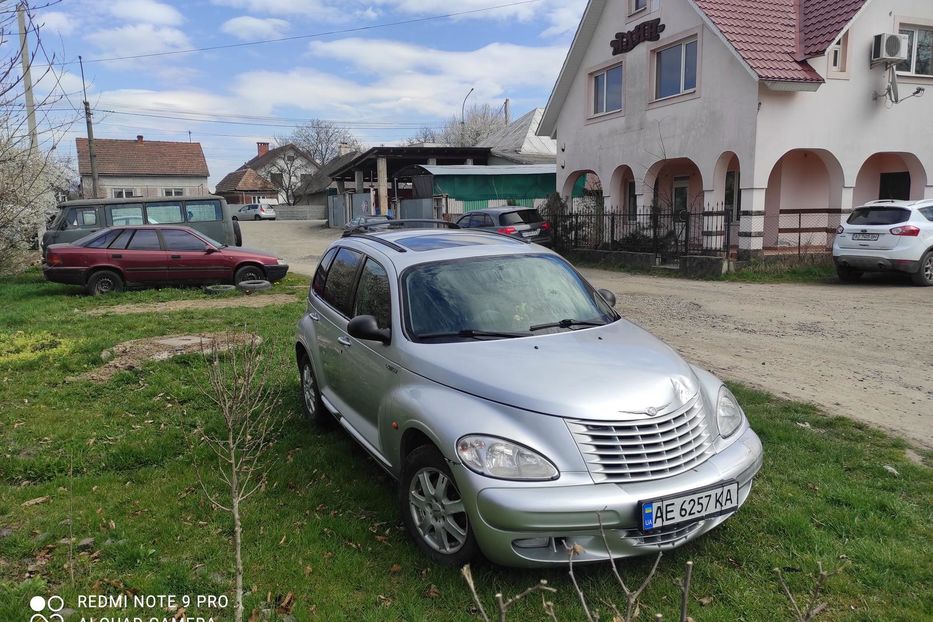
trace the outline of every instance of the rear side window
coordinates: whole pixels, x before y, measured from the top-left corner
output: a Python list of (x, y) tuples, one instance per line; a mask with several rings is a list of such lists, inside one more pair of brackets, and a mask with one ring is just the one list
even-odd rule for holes
[(121, 250), (126, 249), (127, 244), (132, 236), (134, 230), (130, 229), (124, 229), (120, 234), (109, 246), (110, 249), (117, 249)]
[(541, 222), (544, 220), (539, 213), (534, 209), (527, 209), (513, 212), (508, 212), (501, 215), (500, 220), (502, 225), (529, 224)]
[(847, 223), (851, 225), (892, 225), (906, 222), (910, 217), (910, 210), (898, 207), (876, 206), (869, 207), (862, 207), (855, 209), (849, 217)]
[(469, 227), (470, 217), (469, 215), (465, 215), (460, 218), (456, 221), (456, 224), (461, 227)]
[(159, 239), (155, 230), (147, 229), (141, 229), (136, 231), (128, 247), (128, 250), (161, 250)]
[(147, 204), (146, 209), (147, 224), (175, 224), (183, 222), (181, 204), (179, 203), (160, 203), (156, 204)]
[(111, 220), (113, 225), (118, 226), (125, 226), (140, 225), (144, 224), (143, 215), (143, 210), (142, 205), (128, 205), (124, 206), (115, 206), (111, 208)]
[(206, 243), (193, 234), (180, 230), (167, 229), (162, 231), (163, 238), (165, 242), (166, 249), (172, 251), (204, 251), (207, 247)]
[(215, 200), (206, 200), (204, 201), (188, 201), (185, 206), (185, 215), (187, 222), (200, 222), (219, 221), (223, 220), (223, 211), (220, 202)]
[(83, 245), (87, 248), (107, 248), (123, 231), (118, 229), (108, 231)]
[(323, 299), (345, 316), (349, 317), (352, 311), (353, 293), (357, 271), (362, 260), (362, 254), (346, 248), (341, 248), (336, 255), (328, 273), (323, 292)]
[(390, 328), (390, 312), (391, 304), (389, 280), (386, 270), (377, 262), (372, 259), (367, 259), (362, 271), (357, 289), (355, 307), (353, 316), (364, 315), (371, 315), (375, 317), (380, 328)]
[(93, 206), (88, 208), (72, 208), (68, 210), (65, 220), (65, 228), (70, 229), (90, 228), (97, 226), (97, 211)]
[(921, 208), (919, 210), (922, 215), (929, 221), (933, 221), (933, 206), (929, 207)]
[(313, 292), (319, 296), (323, 297), (324, 288), (330, 266), (333, 259), (337, 252), (338, 248), (333, 248), (325, 254), (320, 262), (313, 279), (311, 288)]

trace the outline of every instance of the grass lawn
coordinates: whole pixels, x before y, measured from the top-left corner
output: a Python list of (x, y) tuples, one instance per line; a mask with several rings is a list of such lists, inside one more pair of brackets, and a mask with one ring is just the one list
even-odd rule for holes
[[(0, 283), (0, 621), (26, 620), (29, 596), (59, 594), (74, 609), (79, 594), (118, 594), (122, 589), (150, 595), (232, 595), (231, 519), (203, 499), (184, 434), (211, 411), (198, 386), (204, 379), (204, 360), (193, 354), (119, 373), (104, 384), (65, 380), (102, 364), (99, 352), (122, 341), (152, 336), (247, 328), (290, 359), (295, 322), (302, 314), (304, 289), (287, 287), (300, 279), (277, 285), (272, 293), (294, 292), (295, 303), (253, 309), (91, 316), (87, 310), (117, 304), (207, 298), (196, 289), (135, 292), (99, 299), (77, 295), (73, 288), (45, 283), (36, 271)], [(817, 561), (832, 569), (846, 562), (849, 568), (826, 583), (828, 607), (820, 621), (916, 621), (933, 619), (933, 526), (933, 471), (905, 460), (902, 442), (840, 418), (825, 417), (813, 407), (734, 387), (766, 449), (765, 464), (746, 507), (718, 530), (664, 557), (656, 580), (644, 594), (642, 620), (657, 612), (676, 620), (677, 581), (687, 560), (694, 560), (692, 617), (698, 622), (792, 620), (772, 569), (784, 568), (791, 588), (800, 594), (809, 589)], [(246, 503), (244, 517), (247, 612), (292, 592), (296, 620), (474, 620), (472, 600), (457, 571), (431, 566), (402, 532), (390, 479), (340, 430), (316, 432), (300, 421), (297, 371), (289, 363), (268, 379), (283, 388), (283, 433), (274, 450), (278, 458), (267, 487)], [(510, 596), (544, 578), (559, 591), (552, 597), (560, 620), (584, 619), (565, 570), (525, 571), (478, 564), (473, 571), (489, 611), (495, 591)], [(605, 565), (576, 568), (591, 605), (611, 620), (603, 601), (625, 602)], [(165, 609), (80, 610), (83, 616), (162, 616)], [(530, 598), (513, 609), (511, 620), (543, 619), (540, 599)], [(650, 558), (621, 561), (622, 575), (634, 584), (649, 569)], [(232, 609), (191, 608), (187, 614), (232, 620)], [(68, 538), (95, 540), (82, 551), (75, 546), (71, 577)]]

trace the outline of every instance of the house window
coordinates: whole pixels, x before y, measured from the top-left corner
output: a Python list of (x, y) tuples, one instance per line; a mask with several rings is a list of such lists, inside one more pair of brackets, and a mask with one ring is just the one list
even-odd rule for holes
[(283, 173), (279, 172), (270, 174), (270, 180), (272, 184), (281, 189), (284, 185), (284, 178)]
[(621, 64), (592, 75), (593, 93), (593, 116), (623, 110), (623, 68)]
[(839, 72), (846, 72), (847, 62), (848, 34), (846, 32), (831, 49), (830, 54), (830, 67), (832, 71)]
[(692, 39), (655, 51), (655, 99), (658, 100), (693, 92), (697, 89), (697, 59), (698, 43), (696, 39)]
[(184, 192), (183, 193), (183, 188), (163, 188), (163, 196), (168, 197), (178, 197), (183, 196)]
[(111, 191), (112, 198), (127, 198), (138, 197), (142, 195), (136, 193), (134, 188), (112, 188)]
[(646, 9), (648, 5), (648, 0), (630, 0), (630, 14), (633, 14), (642, 11)]
[(933, 76), (933, 29), (910, 26), (905, 26), (899, 29), (900, 34), (908, 36), (908, 60), (897, 64), (897, 71), (916, 75)]

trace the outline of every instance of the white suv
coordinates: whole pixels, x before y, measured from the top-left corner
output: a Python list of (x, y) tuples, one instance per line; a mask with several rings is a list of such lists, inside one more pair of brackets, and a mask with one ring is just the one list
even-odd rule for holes
[(933, 286), (933, 198), (919, 201), (881, 200), (868, 203), (852, 212), (845, 223), (838, 228), (833, 248), (833, 255), (839, 278), (847, 283), (857, 281), (863, 272), (894, 270), (909, 273), (916, 285)]

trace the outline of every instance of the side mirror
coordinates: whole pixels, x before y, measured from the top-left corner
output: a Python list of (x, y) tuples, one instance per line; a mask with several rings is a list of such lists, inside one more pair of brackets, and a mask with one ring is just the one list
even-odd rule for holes
[(220, 250), (212, 246), (207, 246), (204, 251), (204, 253), (209, 255), (215, 253), (219, 251)]
[(388, 344), (391, 339), (391, 330), (387, 328), (383, 329), (379, 328), (378, 324), (375, 317), (371, 315), (360, 315), (349, 321), (347, 328), (349, 335), (360, 340), (377, 341), (384, 344)]
[(599, 289), (598, 292), (601, 297), (613, 308), (617, 305), (617, 301), (616, 297), (612, 291), (605, 289)]

